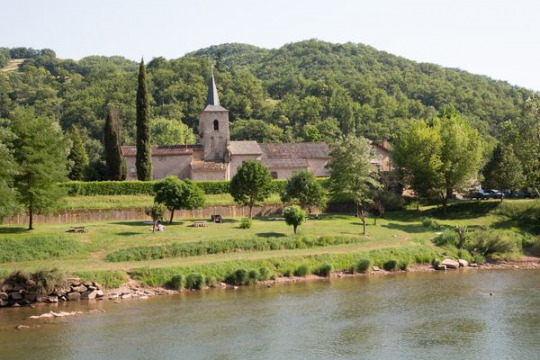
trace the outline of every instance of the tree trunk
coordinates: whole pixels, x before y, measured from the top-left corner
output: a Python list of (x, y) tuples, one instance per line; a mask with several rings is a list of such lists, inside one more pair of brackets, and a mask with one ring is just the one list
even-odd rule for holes
[(30, 202), (29, 211), (29, 226), (28, 230), (33, 230), (33, 209), (32, 202)]
[(252, 219), (252, 209), (253, 205), (251, 203), (249, 206), (249, 218)]
[(366, 228), (366, 217), (364, 212), (362, 212), (362, 216), (363, 228), (363, 235), (365, 236), (367, 235)]
[(153, 234), (155, 232), (156, 222), (154, 219), (153, 224), (153, 229), (152, 227)]
[(171, 214), (169, 224), (172, 224), (174, 215), (174, 210), (175, 210), (173, 207), (171, 210), (170, 208)]
[(293, 225), (293, 229), (295, 236), (297, 232), (297, 225)]
[(374, 220), (373, 225), (377, 225), (377, 216), (374, 216)]

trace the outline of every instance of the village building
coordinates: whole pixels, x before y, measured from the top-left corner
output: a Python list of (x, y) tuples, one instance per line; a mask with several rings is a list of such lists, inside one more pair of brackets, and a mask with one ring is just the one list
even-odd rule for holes
[[(253, 141), (231, 141), (229, 131), (229, 111), (221, 106), (213, 74), (209, 82), (206, 106), (199, 116), (199, 132), (200, 144), (194, 145), (152, 146), (153, 178), (158, 179), (173, 175), (181, 179), (188, 178), (194, 180), (230, 180), (236, 173), (239, 166), (244, 162), (251, 159), (262, 162), (269, 170), (274, 179), (288, 179), (294, 172), (306, 169), (318, 177), (326, 177), (330, 175), (326, 166), (330, 158), (330, 148), (325, 142), (272, 144)], [(389, 170), (389, 156), (385, 141), (380, 144), (372, 144), (372, 165), (383, 172)], [(136, 146), (122, 146), (122, 154), (125, 158), (128, 171), (127, 180), (137, 180), (135, 163), (136, 157)]]

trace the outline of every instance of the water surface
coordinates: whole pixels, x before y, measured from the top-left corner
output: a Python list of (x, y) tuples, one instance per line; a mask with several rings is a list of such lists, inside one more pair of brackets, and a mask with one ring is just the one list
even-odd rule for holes
[[(540, 359), (540, 271), (472, 271), (398, 274), (276, 286), (271, 288), (250, 288), (235, 290), (215, 290), (117, 303), (111, 301), (70, 303), (34, 308), (0, 309), (0, 359), (316, 359), (427, 359), (431, 358), (502, 359)], [(28, 316), (51, 311), (84, 311), (82, 315), (66, 318), (28, 320)], [(14, 330), (18, 324), (30, 325), (30, 329)]]

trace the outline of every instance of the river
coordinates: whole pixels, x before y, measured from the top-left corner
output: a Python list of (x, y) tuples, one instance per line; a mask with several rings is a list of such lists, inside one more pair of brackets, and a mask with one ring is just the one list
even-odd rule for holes
[[(488, 271), (470, 270), (429, 273), (413, 273), (353, 278), (231, 290), (220, 289), (152, 298), (145, 300), (86, 302), (0, 310), (0, 359), (295, 359), (536, 359), (540, 359), (540, 270), (494, 270)], [(50, 311), (83, 311), (80, 315), (62, 318), (29, 320), (29, 316)], [(20, 330), (14, 329), (19, 324), (31, 326)]]

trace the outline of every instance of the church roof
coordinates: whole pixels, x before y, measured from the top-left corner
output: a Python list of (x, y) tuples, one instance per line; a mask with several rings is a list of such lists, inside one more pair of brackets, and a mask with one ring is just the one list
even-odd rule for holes
[(305, 168), (309, 165), (308, 164), (306, 159), (263, 159), (263, 163), (270, 169), (281, 168), (292, 168), (296, 169), (301, 168)]
[(208, 87), (208, 93), (206, 105), (220, 106), (220, 103), (217, 88), (216, 86), (213, 72), (212, 72)]
[(203, 161), (192, 161), (191, 163), (191, 167), (193, 171), (198, 172), (196, 171), (209, 172), (222, 172), (226, 170), (228, 164), (215, 162)]
[(318, 142), (316, 143), (296, 143), (274, 144), (259, 144), (262, 151), (262, 159), (324, 159), (329, 158), (330, 151), (328, 145), (323, 142)]
[[(201, 145), (188, 145), (186, 150), (185, 145), (174, 145), (170, 146), (152, 146), (151, 152), (153, 156), (166, 156), (185, 155), (189, 155), (193, 154), (193, 151), (201, 147)], [(122, 155), (126, 157), (131, 157), (136, 156), (137, 151), (136, 146), (122, 146), (121, 151)]]
[(258, 155), (263, 154), (259, 145), (256, 141), (230, 141), (228, 148), (232, 156), (233, 155)]

